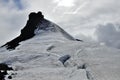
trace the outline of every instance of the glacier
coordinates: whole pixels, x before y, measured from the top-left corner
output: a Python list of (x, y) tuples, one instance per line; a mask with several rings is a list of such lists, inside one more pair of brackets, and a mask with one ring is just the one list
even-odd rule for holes
[[(90, 42), (84, 42), (78, 41), (75, 39), (56, 24), (46, 19), (42, 20), (37, 27), (34, 32), (35, 36), (30, 39), (20, 42), (20, 45), (15, 48), (17, 49), (11, 51), (7, 50), (5, 46), (1, 48), (0, 49), (0, 63), (5, 63), (12, 67), (14, 69), (13, 71), (16, 75), (12, 75), (12, 80), (120, 80), (120, 50), (103, 45), (100, 45), (96, 43)], [(70, 57), (69, 59), (65, 61), (64, 66), (62, 63), (59, 59), (65, 55), (69, 55)], [(10, 80), (6, 78), (5, 80)]]

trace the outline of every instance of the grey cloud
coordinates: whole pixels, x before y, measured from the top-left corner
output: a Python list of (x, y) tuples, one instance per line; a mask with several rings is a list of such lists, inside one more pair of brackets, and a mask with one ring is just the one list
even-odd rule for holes
[(0, 2), (2, 6), (7, 7), (10, 9), (12, 9), (23, 10), (25, 7), (23, 3), (22, 4), (23, 0), (1, 0)]
[(108, 46), (115, 47), (120, 49), (120, 26), (119, 28), (120, 25), (116, 25), (111, 23), (108, 23), (104, 25), (99, 25), (96, 29), (95, 35), (97, 36), (97, 40), (100, 42), (104, 43)]
[[(13, 7), (12, 9), (12, 6), (14, 6), (13, 3), (9, 2), (6, 2), (6, 3), (2, 1), (0, 1), (0, 45), (1, 45), (7, 42), (8, 41), (9, 41), (19, 34), (19, 30), (24, 26), (27, 19), (27, 14), (28, 14), (25, 10), (24, 12), (17, 9)], [(11, 0), (7, 0), (9, 1)]]

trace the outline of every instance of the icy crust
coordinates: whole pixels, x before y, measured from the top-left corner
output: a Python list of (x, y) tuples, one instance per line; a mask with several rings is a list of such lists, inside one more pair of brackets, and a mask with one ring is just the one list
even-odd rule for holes
[[(105, 46), (101, 46), (97, 44), (80, 42), (76, 41), (72, 41), (64, 38), (60, 36), (56, 36), (59, 34), (55, 34), (49, 33), (50, 34), (43, 33), (40, 38), (39, 35), (27, 41), (22, 42), (20, 46), (15, 49), (17, 50), (11, 51), (4, 51), (0, 50), (0, 63), (6, 63), (13, 67), (14, 71), (14, 73), (18, 73), (16, 75), (12, 76), (14, 78), (11, 80), (27, 80), (25, 79), (32, 80), (77, 80), (119, 80), (120, 78), (120, 61), (120, 50), (112, 48), (107, 47)], [(72, 56), (67, 60), (64, 65), (59, 61), (60, 57), (65, 56), (63, 55), (68, 55)]]

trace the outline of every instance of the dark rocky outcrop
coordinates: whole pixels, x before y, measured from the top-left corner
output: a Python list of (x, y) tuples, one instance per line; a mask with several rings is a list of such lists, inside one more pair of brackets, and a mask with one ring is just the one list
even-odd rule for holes
[(0, 63), (0, 70), (13, 70), (11, 66), (10, 68), (7, 64), (4, 63)]
[[(0, 80), (5, 80), (5, 76), (9, 73), (7, 71), (13, 70), (13, 68), (8, 66), (8, 65), (4, 63), (0, 63)], [(9, 79), (12, 79), (12, 76), (8, 76)]]
[(80, 41), (83, 42), (83, 40), (77, 39), (76, 40), (76, 41)]
[(44, 17), (41, 12), (36, 13), (34, 12), (33, 12), (29, 14), (29, 20), (27, 22), (26, 26), (21, 30), (21, 34), (17, 37), (11, 41), (6, 43), (6, 44), (0, 47), (4, 47), (4, 46), (8, 49), (15, 49), (19, 44), (19, 42), (26, 40), (31, 38), (35, 35), (34, 32), (37, 27), (37, 26), (44, 18)]

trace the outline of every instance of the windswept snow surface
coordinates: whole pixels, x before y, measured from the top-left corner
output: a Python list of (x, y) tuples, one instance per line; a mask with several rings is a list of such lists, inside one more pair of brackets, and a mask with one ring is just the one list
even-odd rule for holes
[[(65, 38), (69, 39), (70, 40), (75, 40), (75, 39), (61, 28), (59, 26), (52, 22), (46, 19), (43, 19), (38, 25), (36, 31), (35, 29), (35, 33), (36, 35), (40, 34), (41, 35), (43, 33), (47, 33), (48, 35), (48, 32), (59, 33), (59, 35), (55, 35), (57, 36), (61, 35)], [(60, 38), (62, 38), (61, 36)], [(56, 36), (54, 36), (54, 37), (55, 37)]]
[[(48, 30), (39, 31), (39, 27), (35, 32), (37, 34), (33, 38), (20, 43), (21, 45), (16, 48), (16, 49), (12, 51), (8, 51), (4, 48), (1, 48), (0, 51), (0, 63), (6, 63), (13, 67), (14, 69), (14, 73), (16, 73), (16, 75), (14, 75), (12, 80), (120, 80), (120, 50), (118, 49), (111, 48), (101, 45), (101, 46), (97, 44), (93, 43), (88, 43), (84, 42), (76, 41), (70, 37), (69, 38), (71, 39), (66, 38), (67, 33), (61, 33), (62, 29), (58, 27), (56, 27), (58, 25), (54, 26), (55, 28)], [(59, 58), (65, 55), (69, 55), (71, 56), (70, 59), (67, 60), (64, 65), (59, 61)]]

